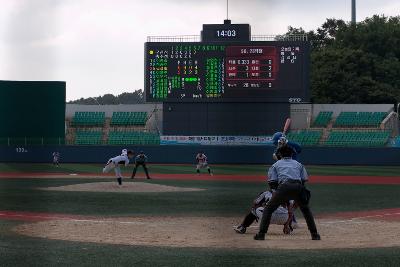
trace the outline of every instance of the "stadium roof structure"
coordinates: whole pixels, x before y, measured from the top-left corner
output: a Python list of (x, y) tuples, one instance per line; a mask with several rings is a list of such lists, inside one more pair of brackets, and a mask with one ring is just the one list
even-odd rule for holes
[[(252, 35), (251, 37), (251, 41), (307, 41), (308, 39), (307, 35), (305, 34), (293, 34), (289, 35)], [(200, 42), (201, 40), (201, 36), (199, 35), (178, 35), (174, 36), (148, 36), (147, 38), (147, 42)]]

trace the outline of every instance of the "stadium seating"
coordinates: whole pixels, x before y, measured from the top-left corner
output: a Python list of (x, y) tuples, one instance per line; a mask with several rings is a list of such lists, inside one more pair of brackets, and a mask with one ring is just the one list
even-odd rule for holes
[(141, 132), (131, 131), (110, 131), (109, 135), (108, 144), (113, 145), (159, 145), (160, 143), (160, 138), (158, 134), (156, 133)]
[(332, 118), (333, 112), (325, 111), (323, 112), (319, 112), (318, 116), (315, 119), (313, 125), (313, 127), (326, 127), (328, 125)]
[(288, 139), (299, 143), (302, 145), (307, 146), (317, 145), (322, 135), (322, 131), (312, 130), (302, 130), (304, 131), (294, 132), (290, 132), (287, 136)]
[(111, 121), (111, 125), (145, 125), (147, 120), (147, 112), (113, 112), (112, 118)]
[(104, 124), (105, 122), (105, 112), (75, 112), (75, 114), (72, 121), (72, 125), (77, 126), (99, 126)]
[(377, 131), (379, 130), (373, 131), (339, 131), (335, 130), (330, 133), (328, 138), (325, 143), (325, 145), (330, 146), (341, 146), (364, 147), (373, 147), (384, 146), (388, 141), (390, 135), (390, 131)]
[(102, 136), (102, 131), (82, 131), (80, 130), (76, 132), (75, 143), (75, 144), (80, 145), (97, 145), (101, 144)]
[(333, 126), (336, 127), (379, 127), (379, 126), (383, 119), (387, 116), (387, 112), (341, 112), (337, 118)]

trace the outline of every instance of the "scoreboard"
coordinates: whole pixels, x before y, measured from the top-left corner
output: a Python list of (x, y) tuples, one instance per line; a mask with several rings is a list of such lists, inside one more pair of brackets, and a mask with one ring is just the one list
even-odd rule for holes
[[(149, 42), (145, 44), (145, 87), (146, 101), (151, 102), (264, 102), (297, 103), (309, 101), (308, 67), (309, 61), (309, 46), (307, 42), (272, 41), (270, 42), (215, 42), (169, 43)], [(223, 35), (234, 34), (231, 32), (218, 32)]]

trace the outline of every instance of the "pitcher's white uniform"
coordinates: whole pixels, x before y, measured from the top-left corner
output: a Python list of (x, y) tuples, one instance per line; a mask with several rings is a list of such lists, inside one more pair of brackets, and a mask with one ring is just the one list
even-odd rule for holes
[(123, 153), (122, 155), (111, 158), (107, 163), (107, 164), (103, 169), (103, 173), (107, 173), (113, 169), (114, 169), (117, 178), (118, 178), (122, 177), (121, 170), (119, 164), (123, 164), (126, 166), (128, 166), (129, 162), (129, 158), (128, 158), (127, 154)]
[[(261, 206), (257, 207), (258, 202), (259, 203), (268, 203), (268, 201), (272, 198), (272, 194), (271, 191), (266, 191), (262, 193), (261, 193), (257, 199), (255, 200), (256, 208), (254, 208), (250, 211), (257, 217), (257, 220), (261, 220), (264, 209), (264, 206)], [(284, 225), (287, 221), (289, 217), (288, 211), (286, 207), (280, 206), (279, 206), (277, 210), (272, 214), (271, 220), (271, 224)], [(290, 201), (290, 205), (294, 205), (294, 201)]]

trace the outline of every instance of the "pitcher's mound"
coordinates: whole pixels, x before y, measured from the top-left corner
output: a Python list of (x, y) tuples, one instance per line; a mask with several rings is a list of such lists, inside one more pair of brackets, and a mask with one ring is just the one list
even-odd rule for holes
[(191, 188), (170, 186), (158, 184), (139, 182), (124, 182), (122, 186), (118, 186), (117, 182), (97, 182), (95, 183), (85, 183), (54, 187), (41, 188), (42, 190), (59, 191), (74, 191), (97, 192), (150, 192), (185, 192), (202, 191), (205, 189), (195, 188)]

